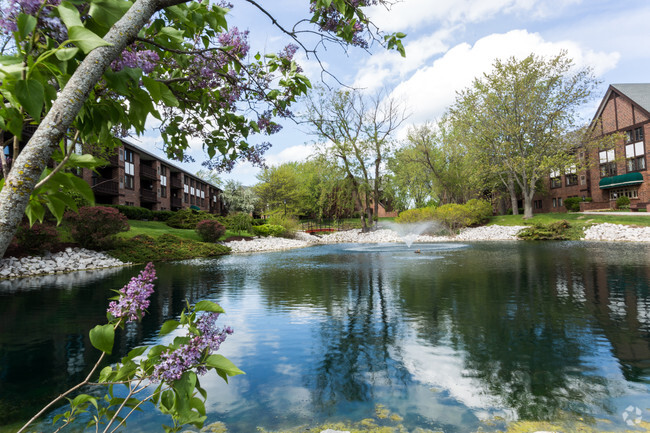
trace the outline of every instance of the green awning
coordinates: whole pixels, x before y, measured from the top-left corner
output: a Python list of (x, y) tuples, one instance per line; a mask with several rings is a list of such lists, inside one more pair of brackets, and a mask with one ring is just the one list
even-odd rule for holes
[(634, 172), (621, 175), (602, 178), (599, 183), (599, 187), (602, 189), (608, 189), (627, 186), (636, 185), (643, 183), (643, 177), (642, 173), (638, 172)]

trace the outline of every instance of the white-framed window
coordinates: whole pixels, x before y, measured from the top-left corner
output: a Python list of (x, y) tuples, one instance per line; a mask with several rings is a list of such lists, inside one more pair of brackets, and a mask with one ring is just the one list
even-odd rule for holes
[(559, 170), (557, 171), (556, 172), (555, 170), (550, 172), (550, 178), (551, 188), (558, 188), (562, 186), (562, 184)]
[(190, 187), (190, 193), (191, 195), (195, 195), (195, 189), (194, 187)]
[(615, 158), (615, 152), (614, 148), (609, 150), (601, 151), (599, 152), (600, 172), (601, 177), (615, 176), (617, 173)]
[(555, 198), (552, 199), (552, 204), (555, 209), (557, 206), (557, 199)]
[(577, 185), (578, 183), (577, 169), (575, 165), (570, 166), (565, 172), (565, 176), (566, 186), (570, 186)]
[(205, 199), (205, 193), (202, 189), (201, 194), (201, 198), (204, 199)]
[(637, 199), (638, 197), (638, 188), (621, 188), (619, 189), (614, 189), (610, 190), (610, 200), (616, 200), (618, 197), (625, 196), (632, 199)]
[(186, 195), (189, 191), (189, 187), (186, 183), (184, 186), (184, 193), (186, 193)]
[(639, 142), (627, 144), (625, 147), (626, 157), (626, 163), (627, 171), (630, 172), (644, 170), (646, 169), (646, 163), (644, 145), (644, 141), (639, 141)]

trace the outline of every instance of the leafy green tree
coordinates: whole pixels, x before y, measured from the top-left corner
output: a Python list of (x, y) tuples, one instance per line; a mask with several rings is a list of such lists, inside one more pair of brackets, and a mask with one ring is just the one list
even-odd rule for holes
[[(77, 131), (79, 142), (115, 144), (114, 134), (132, 130), (143, 134), (149, 116), (159, 119), (166, 152), (172, 158), (183, 159), (191, 137), (200, 139), (209, 158), (208, 168), (231, 168), (239, 157), (261, 165), (261, 154), (270, 144), (252, 145), (248, 138), (256, 132), (271, 134), (279, 129), (274, 118), (291, 116), (290, 107), (311, 85), (292, 59), (298, 47), (318, 58), (316, 47), (328, 41), (365, 47), (375, 40), (404, 54), (400, 33), (384, 36), (372, 31), (362, 8), (372, 4), (388, 4), (391, 0), (373, 0), (350, 3), (342, 1), (310, 0), (311, 15), (291, 30), (281, 26), (271, 13), (254, 1), (246, 1), (270, 18), (278, 30), (296, 42), (277, 54), (248, 55), (247, 32), (227, 28), (225, 3), (192, 2), (184, 0), (99, 0), (87, 2), (21, 1), (11, 2), (12, 8), (4, 13), (2, 32), (13, 36), (10, 53), (3, 57), (0, 72), (0, 89), (6, 102), (0, 109), (0, 129), (16, 137), (11, 167), (3, 160), (4, 186), (0, 192), (0, 256), (4, 253), (28, 205), (38, 200), (32, 193), (52, 155), (69, 131)], [(23, 137), (24, 125), (38, 125), (31, 138)], [(53, 178), (52, 194), (43, 194), (44, 201), (64, 185)], [(317, 34), (314, 47), (310, 47), (302, 37)], [(32, 206), (33, 218), (42, 219), (38, 206)]]
[(240, 182), (232, 180), (229, 180), (224, 184), (221, 196), (228, 213), (237, 213), (241, 212), (246, 214), (250, 214), (255, 210), (258, 200), (258, 198), (252, 188), (246, 187)]
[(406, 119), (404, 108), (393, 98), (383, 98), (381, 94), (370, 98), (357, 91), (343, 91), (331, 92), (321, 89), (307, 100), (308, 109), (305, 118), (317, 137), (325, 142), (321, 147), (320, 152), (340, 164), (353, 188), (357, 207), (362, 210), (361, 220), (364, 231), (368, 229), (368, 220), (372, 226), (372, 215), (371, 202), (374, 207), (374, 215), (378, 215), (378, 207), (381, 199), (382, 183), (385, 174), (384, 163), (393, 150), (393, 135)]
[(575, 151), (577, 143), (572, 138), (572, 132), (578, 129), (576, 112), (591, 96), (598, 83), (589, 68), (576, 68), (571, 59), (563, 52), (556, 56), (546, 59), (532, 54), (522, 60), (511, 58), (505, 61), (497, 60), (492, 72), (476, 79), (471, 87), (459, 93), (450, 113), (450, 117), (458, 130), (462, 130), (472, 146), (476, 165), (483, 170), (491, 171), (510, 191), (511, 197), (515, 197), (515, 184), (520, 188), (524, 204), (524, 218), (533, 217), (533, 197), (539, 186), (540, 180), (552, 170), (565, 169), (579, 162)]
[(194, 174), (201, 179), (205, 181), (209, 182), (216, 186), (221, 187), (223, 186), (223, 182), (220, 178), (218, 173), (214, 170), (201, 169)]
[(272, 211), (285, 210), (290, 214), (296, 213), (300, 194), (297, 167), (298, 163), (291, 162), (267, 168), (260, 173), (257, 177), (259, 182), (254, 188), (254, 192), (258, 196), (262, 209), (266, 212)]

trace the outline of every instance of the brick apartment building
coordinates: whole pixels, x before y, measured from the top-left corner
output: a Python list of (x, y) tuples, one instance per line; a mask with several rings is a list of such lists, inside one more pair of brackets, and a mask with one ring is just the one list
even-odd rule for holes
[(109, 159), (109, 165), (99, 168), (96, 172), (86, 169), (82, 169), (82, 178), (90, 184), (95, 194), (97, 204), (106, 204), (138, 206), (154, 210), (177, 210), (191, 207), (219, 215), (225, 212), (221, 196), (221, 191), (218, 187), (199, 178), (177, 166), (156, 156), (133, 144), (121, 140), (122, 144)]
[(626, 196), (630, 198), (632, 209), (646, 209), (650, 212), (650, 175), (647, 170), (647, 154), (646, 137), (650, 137), (650, 84), (611, 84), (608, 89), (593, 119), (597, 134), (603, 135), (622, 133), (625, 137), (612, 149), (599, 149), (587, 154), (583, 151), (578, 155), (591, 161), (590, 168), (583, 171), (567, 170), (563, 173), (552, 171), (546, 182), (547, 193), (537, 195), (534, 199), (534, 212), (565, 212), (564, 200), (569, 197), (592, 198), (591, 202), (585, 201), (581, 203), (581, 210), (607, 209), (615, 207), (616, 198)]

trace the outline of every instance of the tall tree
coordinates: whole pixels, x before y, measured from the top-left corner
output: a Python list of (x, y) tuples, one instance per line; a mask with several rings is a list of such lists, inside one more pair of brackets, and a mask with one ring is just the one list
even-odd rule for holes
[[(364, 232), (369, 229), (367, 220), (372, 226), (372, 215), (376, 216), (381, 198), (382, 181), (384, 174), (384, 164), (393, 149), (393, 135), (406, 119), (405, 109), (397, 101), (389, 97), (384, 98), (382, 93), (369, 98), (356, 90), (339, 91), (331, 92), (322, 89), (307, 100), (308, 107), (305, 119), (316, 136), (323, 142), (320, 151), (340, 163), (354, 189), (357, 205), (362, 211), (361, 219)], [(374, 214), (371, 208), (371, 202), (374, 206)]]
[(228, 213), (234, 212), (253, 213), (258, 202), (258, 198), (252, 188), (244, 186), (240, 181), (229, 180), (225, 182), (221, 196)]
[(362, 8), (371, 4), (389, 4), (391, 0), (372, 0), (357, 2), (310, 0), (312, 16), (288, 30), (256, 1), (245, 0), (271, 19), (276, 28), (296, 43), (277, 54), (248, 56), (247, 32), (227, 28), (225, 3), (210, 6), (207, 2), (179, 0), (96, 0), (85, 3), (50, 0), (36, 1), (18, 0), (11, 3), (3, 18), (4, 33), (13, 35), (12, 53), (2, 59), (0, 90), (7, 103), (0, 108), (0, 128), (20, 140), (25, 124), (39, 124), (23, 150), (16, 144), (10, 170), (4, 160), (5, 183), (0, 193), (0, 256), (4, 253), (29, 203), (33, 191), (54, 151), (70, 130), (80, 131), (80, 141), (110, 143), (115, 132), (132, 130), (142, 134), (148, 116), (159, 118), (163, 125), (161, 131), (169, 156), (182, 160), (192, 135), (200, 138), (211, 161), (208, 166), (229, 168), (240, 155), (257, 164), (268, 144), (257, 146), (250, 145), (247, 138), (254, 132), (274, 133), (279, 128), (272, 118), (292, 115), (288, 107), (311, 85), (291, 58), (298, 47), (317, 58), (316, 49), (306, 46), (303, 36), (317, 34), (316, 48), (328, 40), (365, 47), (375, 39), (404, 54), (401, 38), (406, 35), (397, 33), (382, 38), (371, 30)]
[[(476, 163), (498, 176), (516, 200), (514, 189), (515, 184), (520, 188), (524, 204), (524, 218), (533, 217), (533, 197), (539, 186), (539, 180), (548, 175), (551, 170), (565, 169), (579, 162), (575, 150), (576, 141), (570, 140), (571, 132), (578, 129), (576, 112), (591, 96), (598, 83), (589, 68), (577, 68), (564, 51), (557, 56), (546, 59), (532, 54), (521, 61), (511, 57), (506, 61), (496, 60), (492, 72), (474, 80), (473, 85), (458, 94), (454, 105), (450, 110), (450, 117), (457, 127), (465, 131), (466, 137), (472, 144), (476, 157)], [(517, 208), (515, 202), (513, 211)]]

